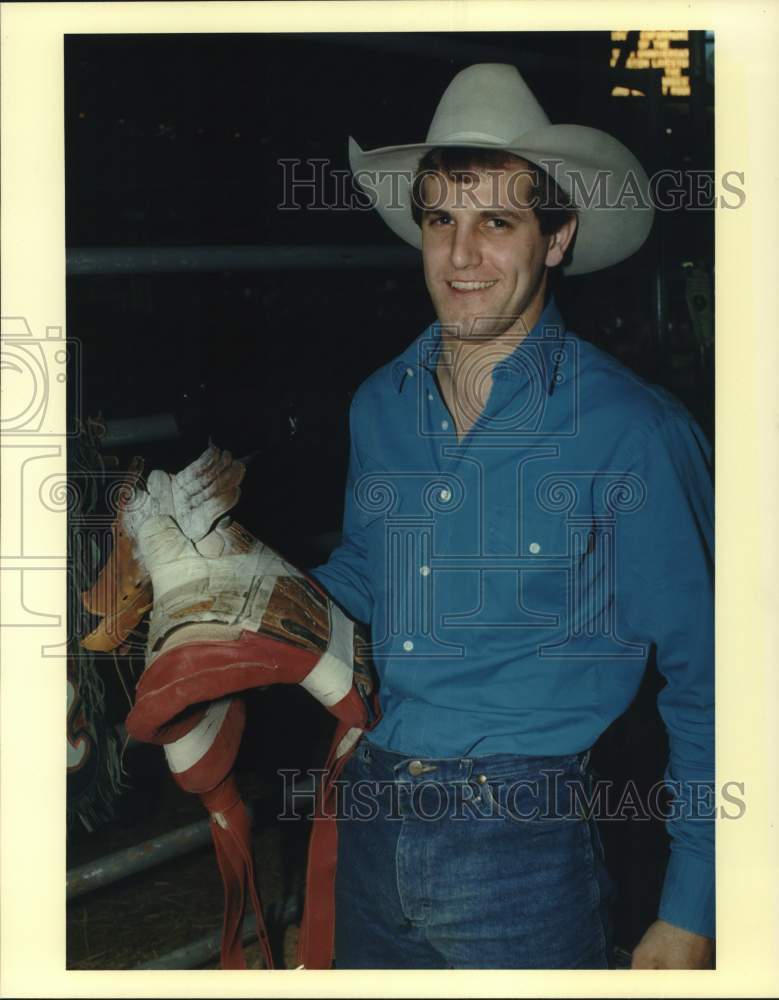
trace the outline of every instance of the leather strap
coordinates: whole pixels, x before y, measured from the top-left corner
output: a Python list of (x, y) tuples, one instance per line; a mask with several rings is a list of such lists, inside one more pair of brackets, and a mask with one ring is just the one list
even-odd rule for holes
[(260, 900), (257, 892), (252, 852), (250, 821), (236, 784), (232, 771), (215, 789), (201, 795), (201, 799), (211, 814), (211, 829), (217, 860), (223, 883), (225, 904), (221, 948), (221, 968), (226, 969), (246, 969), (247, 965), (242, 945), (242, 928), (246, 905), (247, 889), (256, 918), (258, 938), (267, 969), (273, 969), (274, 965)]
[(357, 741), (340, 757), (336, 757), (337, 748), (351, 727), (341, 722), (336, 731), (326, 765), (326, 779), (317, 792), (315, 810), (309, 843), (305, 906), (300, 928), (298, 948), (298, 963), (307, 969), (329, 969), (333, 962), (335, 922), (335, 879), (337, 863), (337, 787), (335, 782), (356, 747)]

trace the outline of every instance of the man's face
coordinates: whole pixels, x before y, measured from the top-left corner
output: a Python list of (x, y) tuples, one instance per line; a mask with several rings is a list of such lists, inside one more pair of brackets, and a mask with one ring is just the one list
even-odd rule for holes
[(504, 333), (526, 334), (542, 312), (547, 268), (559, 263), (571, 236), (543, 236), (531, 204), (532, 181), (525, 161), (516, 161), (508, 168), (481, 173), (472, 173), (459, 182), (438, 173), (425, 180), (424, 198), (430, 208), (422, 214), (422, 252), (426, 284), (440, 322), (456, 326), (460, 338), (492, 338)]

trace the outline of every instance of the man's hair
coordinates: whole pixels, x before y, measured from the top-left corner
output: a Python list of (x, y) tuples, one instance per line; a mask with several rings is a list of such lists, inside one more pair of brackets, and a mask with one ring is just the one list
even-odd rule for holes
[[(429, 174), (441, 174), (457, 181), (475, 173), (506, 169), (523, 163), (522, 158), (503, 150), (496, 150), (473, 147), (435, 147), (426, 153), (420, 161), (412, 185), (412, 218), (421, 228), (422, 216), (427, 206), (423, 196), (424, 183)], [(576, 216), (576, 211), (568, 196), (546, 170), (528, 161), (523, 161), (528, 164), (531, 186), (528, 196), (528, 202), (538, 219), (542, 235), (553, 235), (567, 222)]]

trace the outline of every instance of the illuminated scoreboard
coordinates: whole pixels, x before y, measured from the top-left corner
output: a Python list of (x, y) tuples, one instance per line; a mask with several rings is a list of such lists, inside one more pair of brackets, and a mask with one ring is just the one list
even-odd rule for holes
[[(612, 68), (624, 68), (628, 70), (651, 69), (663, 69), (662, 96), (685, 97), (690, 95), (689, 67), (690, 63), (689, 32), (685, 30), (643, 31), (637, 32), (611, 31), (612, 46), (610, 64)], [(645, 96), (643, 90), (616, 85), (612, 90), (612, 96)]]

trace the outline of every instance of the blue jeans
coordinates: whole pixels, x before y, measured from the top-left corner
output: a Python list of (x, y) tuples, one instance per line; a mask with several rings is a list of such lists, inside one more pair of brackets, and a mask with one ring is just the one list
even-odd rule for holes
[(586, 795), (589, 788), (588, 754), (559, 757), (533, 757), (496, 754), (479, 758), (415, 760), (377, 747), (364, 738), (344, 770), (339, 806), (335, 946), (335, 968), (536, 968), (547, 969), (606, 968), (612, 965), (608, 903), (613, 891), (594, 819), (586, 819)]

